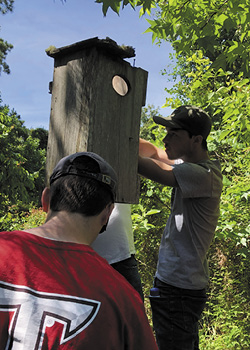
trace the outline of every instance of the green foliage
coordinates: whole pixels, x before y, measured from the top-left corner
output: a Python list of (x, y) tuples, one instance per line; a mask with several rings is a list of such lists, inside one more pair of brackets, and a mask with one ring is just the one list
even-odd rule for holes
[[(10, 73), (10, 69), (7, 63), (6, 62), (6, 57), (8, 53), (13, 47), (13, 45), (8, 43), (9, 42), (5, 41), (1, 38), (0, 39), (0, 75), (2, 71), (8, 74)], [(0, 12), (3, 14), (5, 14), (10, 11), (10, 12), (14, 10), (13, 9), (14, 0), (0, 0)]]
[(96, 2), (103, 4), (103, 12), (106, 16), (108, 8), (119, 14), (120, 10), (125, 6), (129, 5), (134, 8), (138, 6), (141, 8), (140, 15), (145, 13), (149, 14), (151, 18), (147, 20), (149, 24), (148, 32), (152, 33), (153, 41), (159, 42), (167, 40), (172, 43), (177, 55), (190, 56), (196, 51), (201, 50), (203, 55), (209, 58), (212, 62), (211, 68), (217, 70), (221, 69), (224, 71), (237, 69), (246, 77), (250, 77), (249, 65), (250, 63), (250, 38), (249, 23), (250, 19), (249, 0), (220, 0), (216, 1), (212, 0), (171, 0), (167, 1), (163, 0), (97, 0)]
[(5, 41), (1, 38), (0, 39), (0, 75), (2, 71), (8, 74), (10, 73), (10, 69), (8, 65), (5, 60), (8, 53), (13, 47), (13, 45), (8, 43), (9, 42)]
[(216, 238), (214, 241), (210, 250), (210, 258), (211, 272), (209, 298), (201, 323), (201, 348), (209, 350), (215, 350), (224, 349), (229, 350), (233, 349), (238, 350), (243, 349), (248, 350), (250, 345), (249, 318), (249, 262), (243, 262), (241, 258), (237, 253), (237, 247), (234, 246), (233, 242), (227, 241), (227, 245), (223, 240)]
[(14, 10), (13, 9), (14, 0), (0, 0), (0, 12), (3, 14), (5, 14), (10, 11), (10, 12)]
[(213, 68), (217, 69), (221, 68), (225, 70), (227, 66), (233, 67), (234, 63), (239, 60), (242, 64), (241, 70), (247, 75), (249, 74), (249, 2), (237, 0), (221, 0), (217, 1), (209, 0), (193, 0), (188, 1), (182, 0), (174, 0), (170, 1), (158, 1), (159, 9), (157, 20), (152, 21), (150, 29), (156, 38), (160, 39), (166, 39), (172, 42), (175, 49), (178, 55), (186, 55), (190, 56), (195, 50), (202, 50), (204, 55), (210, 57), (214, 57)]
[(47, 214), (42, 210), (42, 208), (33, 208), (29, 210), (29, 212), (24, 213), (23, 220), (15, 226), (15, 230), (22, 230), (34, 227), (37, 227), (44, 224), (46, 217)]
[(119, 14), (121, 7), (122, 9), (126, 6), (129, 5), (133, 8), (137, 7), (137, 6), (141, 7), (141, 14), (147, 13), (150, 14), (151, 9), (155, 7), (155, 3), (159, 1), (145, 0), (95, 0), (96, 3), (102, 3), (102, 11), (105, 16), (106, 16), (108, 9), (111, 8), (115, 13)]
[[(1, 224), (10, 220), (12, 216), (10, 208), (14, 206), (19, 207), (37, 205), (40, 203), (40, 199), (45, 171), (45, 152), (46, 136), (47, 132), (39, 129), (35, 130), (30, 130), (25, 127), (19, 116), (14, 111), (10, 112), (8, 106), (0, 106), (0, 166), (2, 170), (0, 174), (0, 208)], [(36, 137), (43, 135), (41, 139)]]
[(46, 215), (41, 208), (31, 208), (35, 206), (32, 202), (28, 205), (25, 205), (21, 202), (18, 203), (8, 208), (8, 212), (0, 218), (0, 231), (4, 231), (21, 230), (28, 228), (39, 226), (45, 222)]
[[(233, 144), (244, 141), (247, 144), (250, 140), (250, 106), (249, 91), (250, 87), (249, 83), (249, 79), (243, 77), (241, 73), (238, 75), (229, 71), (225, 72), (222, 70), (215, 71), (211, 69), (211, 62), (208, 58), (204, 58), (201, 51), (193, 53), (191, 57), (176, 57), (178, 68), (173, 73), (173, 79), (177, 80), (177, 76), (179, 76), (177, 83), (170, 89), (165, 89), (170, 96), (166, 100), (165, 106), (170, 106), (174, 108), (179, 105), (189, 103), (202, 106), (205, 109), (213, 116), (214, 125), (216, 129), (221, 129), (220, 140), (225, 138), (232, 137)], [(167, 74), (166, 70), (163, 74)]]
[[(221, 213), (214, 241), (209, 252), (211, 278), (209, 286), (209, 297), (207, 305), (200, 323), (200, 347), (205, 350), (216, 350), (249, 349), (250, 343), (249, 320), (250, 310), (249, 306), (250, 298), (249, 288), (250, 272), (250, 252), (249, 237), (250, 233), (249, 218), (249, 162), (249, 148), (245, 141), (246, 137), (244, 131), (241, 137), (233, 133), (226, 138), (220, 137), (226, 125), (223, 121), (223, 116), (219, 117), (215, 114), (214, 119), (214, 128), (208, 140), (211, 158), (216, 158), (220, 160), (224, 177), (224, 185), (221, 202)], [(148, 315), (151, 321), (151, 312), (147, 297), (152, 284), (158, 257), (158, 251), (162, 233), (170, 211), (170, 203), (171, 189), (141, 178), (141, 192), (139, 205), (133, 205), (132, 213), (135, 241), (144, 290), (146, 298), (145, 303)], [(165, 130), (155, 125), (151, 117), (159, 112), (150, 106), (143, 109), (141, 136), (156, 144), (161, 146)], [(201, 85), (202, 93), (197, 89), (195, 95), (188, 95), (199, 104), (199, 97), (202, 102), (205, 95), (209, 94), (208, 85), (205, 90)], [(184, 74), (185, 78), (189, 79), (190, 89), (193, 81)], [(180, 102), (172, 99), (173, 107)], [(205, 106), (212, 109), (214, 105), (206, 103)], [(220, 83), (216, 81), (216, 87)], [(189, 99), (183, 94), (183, 98)]]

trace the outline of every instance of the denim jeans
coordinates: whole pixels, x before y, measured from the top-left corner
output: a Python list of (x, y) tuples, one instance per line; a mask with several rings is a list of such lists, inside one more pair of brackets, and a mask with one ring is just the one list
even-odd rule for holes
[(199, 290), (193, 290), (181, 289), (164, 283), (156, 278), (154, 284), (154, 286), (159, 288), (160, 293), (160, 297), (150, 297), (150, 301), (152, 310), (153, 322), (154, 329), (156, 334), (156, 338), (159, 350), (199, 350), (198, 326), (198, 322), (205, 305), (207, 298), (205, 289)]
[(135, 288), (140, 295), (143, 301), (144, 299), (142, 287), (141, 280), (138, 268), (137, 261), (134, 255), (130, 255), (132, 256), (129, 258), (116, 263), (110, 265), (126, 278), (129, 283)]

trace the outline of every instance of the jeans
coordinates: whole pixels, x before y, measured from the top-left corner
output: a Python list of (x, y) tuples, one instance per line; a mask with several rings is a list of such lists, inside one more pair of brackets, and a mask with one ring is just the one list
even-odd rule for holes
[(207, 298), (205, 289), (199, 290), (193, 290), (181, 289), (164, 283), (156, 278), (154, 284), (154, 286), (159, 288), (160, 293), (160, 297), (150, 297), (151, 309), (152, 307), (153, 324), (156, 335), (156, 338), (159, 350), (199, 350), (198, 326), (198, 322), (205, 305)]
[(137, 291), (140, 295), (143, 301), (144, 299), (140, 275), (138, 270), (137, 261), (134, 255), (131, 255), (131, 257), (127, 259), (111, 264), (112, 267), (117, 270), (120, 274), (124, 276), (127, 280)]

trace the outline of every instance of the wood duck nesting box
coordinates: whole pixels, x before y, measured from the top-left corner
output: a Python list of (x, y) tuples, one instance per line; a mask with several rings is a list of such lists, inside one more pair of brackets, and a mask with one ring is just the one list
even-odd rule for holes
[(54, 58), (54, 72), (51, 93), (52, 93), (50, 121), (48, 143), (46, 173), (48, 178), (57, 162), (63, 157), (72, 153), (82, 151), (89, 151), (97, 153), (110, 163), (116, 171), (118, 176), (118, 188), (116, 201), (126, 203), (137, 203), (139, 196), (139, 182), (137, 173), (139, 136), (141, 109), (145, 104), (147, 79), (148, 73), (140, 68), (132, 67), (124, 58), (135, 57), (134, 48), (118, 46), (113, 40), (108, 38), (101, 40), (97, 38), (93, 38), (57, 49), (48, 49), (47, 54)]

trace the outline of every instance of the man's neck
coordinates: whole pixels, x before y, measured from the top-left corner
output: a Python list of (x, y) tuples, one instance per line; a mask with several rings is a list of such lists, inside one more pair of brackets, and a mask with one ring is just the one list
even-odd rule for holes
[(82, 244), (89, 245), (94, 241), (97, 236), (99, 232), (99, 227), (96, 216), (92, 217), (85, 217), (82, 215), (77, 213), (59, 212), (49, 212), (46, 222), (42, 225), (36, 228), (25, 230), (25, 232), (28, 232), (38, 236), (51, 239), (66, 242), (70, 242)]
[(204, 160), (209, 160), (209, 156), (207, 151), (205, 150), (200, 150), (200, 152), (193, 153), (193, 154), (186, 155), (181, 159), (185, 162), (194, 163), (198, 163)]

